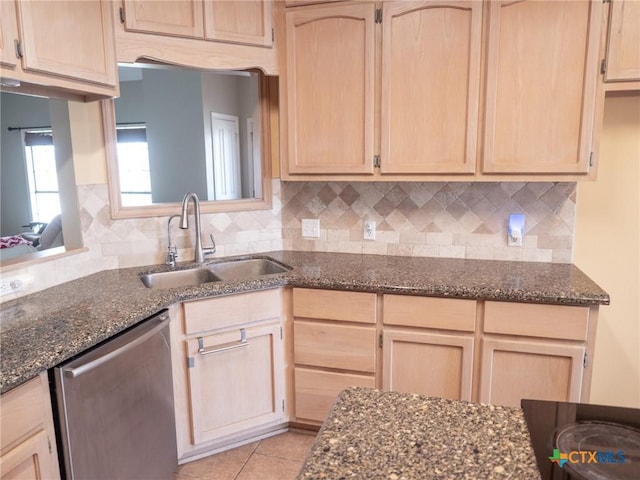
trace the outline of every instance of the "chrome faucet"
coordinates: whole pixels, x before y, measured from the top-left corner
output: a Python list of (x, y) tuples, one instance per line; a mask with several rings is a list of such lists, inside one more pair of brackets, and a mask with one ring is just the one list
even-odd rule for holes
[(195, 230), (196, 237), (195, 244), (195, 248), (194, 263), (204, 263), (206, 255), (211, 255), (215, 253), (216, 249), (215, 242), (212, 233), (210, 237), (212, 241), (212, 246), (203, 248), (201, 241), (201, 234), (200, 211), (199, 200), (196, 194), (191, 191), (184, 196), (182, 203), (182, 210), (180, 223), (179, 227), (182, 229), (188, 229), (188, 205), (190, 200), (192, 200), (194, 204)]
[(171, 215), (168, 220), (167, 230), (168, 236), (168, 249), (166, 257), (166, 264), (174, 268), (176, 264), (176, 258), (178, 257), (177, 250), (177, 245), (172, 245), (171, 238), (171, 221), (175, 218), (181, 217), (180, 215)]

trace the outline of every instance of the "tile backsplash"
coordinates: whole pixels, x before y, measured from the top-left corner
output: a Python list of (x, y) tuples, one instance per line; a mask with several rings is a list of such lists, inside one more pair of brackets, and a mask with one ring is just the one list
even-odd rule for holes
[[(576, 183), (432, 183), (376, 182), (357, 183), (335, 182), (283, 182), (273, 179), (273, 207), (269, 210), (207, 214), (202, 215), (203, 241), (213, 232), (217, 246), (216, 257), (276, 250), (293, 250), (552, 262), (569, 264), (572, 260), (576, 199)], [(103, 270), (164, 263), (167, 244), (167, 217), (112, 220), (110, 214), (107, 184), (79, 185), (78, 194), (85, 252), (4, 272), (3, 276), (22, 279), (25, 287), (18, 293), (0, 297), (2, 302)], [(525, 213), (526, 224), (522, 248), (507, 246), (507, 221), (510, 213)], [(178, 262), (193, 259), (192, 239), (194, 230), (181, 230), (172, 222), (172, 238), (178, 247)], [(301, 237), (301, 221), (304, 217), (320, 219), (320, 239), (309, 239)], [(377, 223), (376, 241), (363, 240), (363, 222), (371, 219)]]
[[(316, 182), (282, 182), (282, 230), (284, 249), (398, 255), (571, 263), (576, 205), (576, 183), (528, 183), (506, 182), (502, 183), (440, 182), (419, 183), (391, 182), (378, 183)], [(523, 213), (527, 217), (522, 247), (507, 247), (507, 222), (510, 213)], [(320, 239), (302, 238), (300, 221), (305, 218), (316, 218), (320, 220)], [(376, 240), (363, 240), (364, 221), (376, 221)]]

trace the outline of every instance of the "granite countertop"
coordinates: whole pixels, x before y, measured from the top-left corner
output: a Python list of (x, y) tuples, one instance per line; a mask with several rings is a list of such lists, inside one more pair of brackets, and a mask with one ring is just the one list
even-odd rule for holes
[[(0, 394), (177, 302), (288, 285), (302, 287), (451, 297), (576, 305), (609, 304), (609, 296), (574, 265), (452, 259), (397, 257), (369, 255), (276, 251), (253, 256), (262, 257), (267, 256), (293, 267), (290, 272), (241, 281), (208, 283), (197, 287), (185, 287), (162, 290), (145, 288), (139, 278), (140, 273), (168, 270), (164, 265), (107, 270), (0, 304)], [(181, 263), (177, 268), (188, 268), (193, 264)]]
[(352, 387), (342, 391), (321, 429), (298, 477), (299, 480), (314, 479), (336, 480), (350, 478), (374, 480), (432, 480), (496, 479), (533, 480), (541, 479), (522, 409), (471, 403), (425, 396)]

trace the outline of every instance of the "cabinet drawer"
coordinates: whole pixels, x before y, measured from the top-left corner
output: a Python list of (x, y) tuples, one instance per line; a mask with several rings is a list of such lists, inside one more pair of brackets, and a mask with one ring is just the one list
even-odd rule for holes
[(298, 420), (303, 419), (321, 422), (325, 420), (337, 397), (343, 389), (352, 386), (375, 388), (375, 378), (361, 375), (318, 371), (301, 368), (295, 368), (295, 402), (296, 410), (295, 415)]
[(485, 305), (484, 320), (484, 333), (491, 333), (583, 341), (587, 339), (589, 314), (589, 307), (564, 306), (537, 304), (529, 304), (487, 301)]
[(374, 327), (336, 325), (325, 323), (311, 322), (296, 320), (294, 326), (295, 363), (322, 367), (370, 372), (375, 372), (376, 332)]
[(383, 295), (383, 324), (398, 325), (414, 327), (442, 329), (473, 332), (475, 328), (476, 300), (454, 299), (398, 295)]
[(185, 331), (187, 335), (210, 330), (215, 330), (227, 327), (281, 317), (281, 293), (280, 288), (227, 296), (189, 302), (184, 302), (185, 326)]
[(37, 431), (44, 428), (45, 421), (48, 416), (46, 399), (49, 394), (46, 379), (42, 376), (33, 379), (11, 390), (0, 397), (0, 436), (2, 449), (23, 439)]
[(293, 293), (293, 313), (295, 317), (300, 317), (368, 323), (376, 323), (376, 294), (372, 293), (352, 292), (327, 290), (294, 288)]

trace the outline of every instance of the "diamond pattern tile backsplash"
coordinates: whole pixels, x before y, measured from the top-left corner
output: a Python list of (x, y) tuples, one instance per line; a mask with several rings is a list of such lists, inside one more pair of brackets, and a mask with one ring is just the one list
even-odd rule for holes
[[(400, 182), (360, 183), (332, 182), (283, 182), (273, 179), (273, 207), (269, 210), (208, 214), (202, 216), (203, 238), (213, 232), (217, 246), (216, 257), (276, 250), (292, 250), (531, 261), (570, 263), (572, 259), (576, 195), (576, 183), (404, 183)], [(22, 279), (26, 287), (18, 293), (2, 296), (0, 303), (102, 270), (164, 263), (167, 245), (167, 217), (113, 220), (110, 216), (107, 184), (77, 186), (85, 252), (11, 270), (11, 275)], [(526, 225), (522, 248), (507, 247), (507, 221), (510, 213), (525, 213)], [(193, 231), (181, 231), (174, 222), (172, 226), (172, 238), (178, 246), (179, 261), (193, 259)], [(302, 218), (318, 218), (320, 222), (320, 239), (308, 239), (301, 236)], [(377, 229), (376, 240), (363, 240), (363, 224), (365, 220), (375, 220)]]
[[(576, 183), (521, 183), (511, 182), (499, 183), (443, 182), (415, 183), (393, 182), (376, 183), (318, 182), (283, 182), (281, 188), (283, 245), (285, 249), (317, 251), (506, 260), (536, 261), (566, 263), (571, 263), (576, 205)], [(527, 217), (522, 248), (507, 246), (507, 222), (510, 213), (523, 213)], [(320, 239), (302, 238), (300, 221), (304, 218), (318, 218), (320, 222)], [(364, 221), (376, 221), (376, 240), (363, 240)]]

